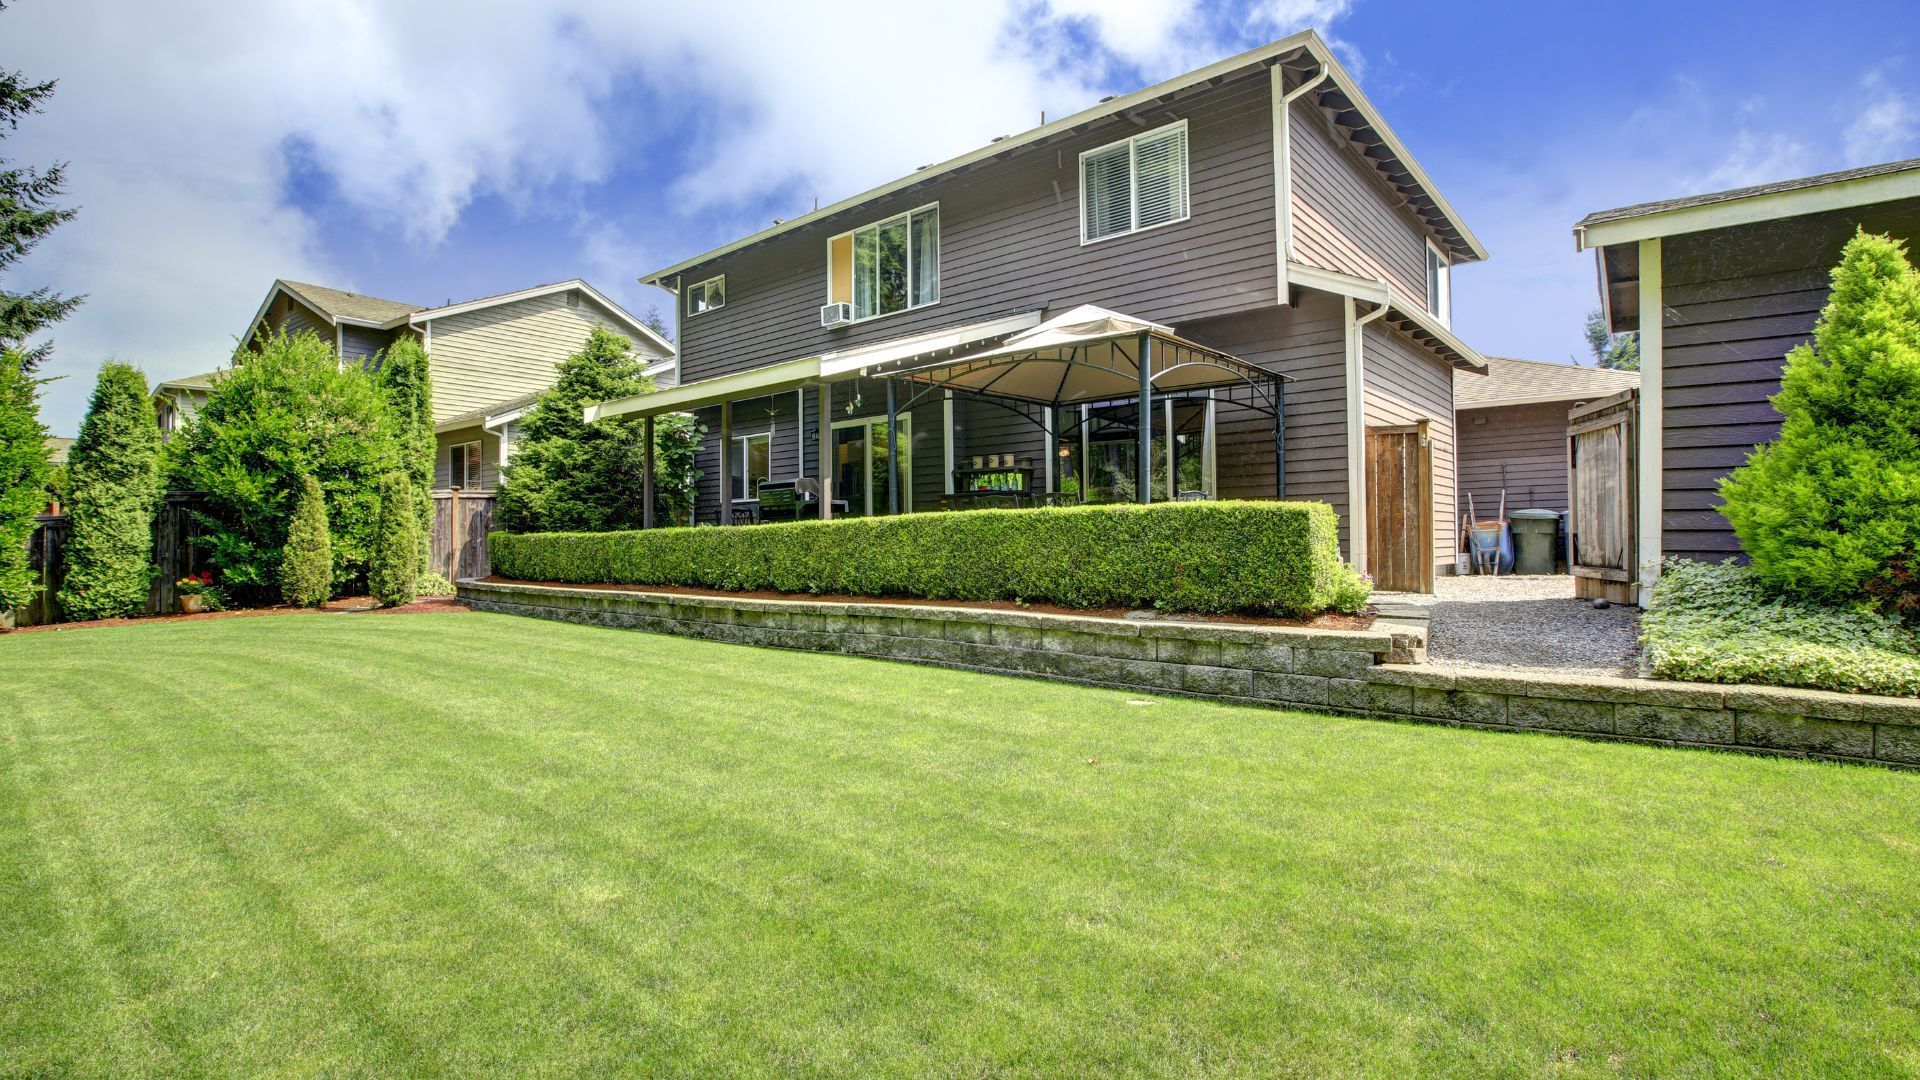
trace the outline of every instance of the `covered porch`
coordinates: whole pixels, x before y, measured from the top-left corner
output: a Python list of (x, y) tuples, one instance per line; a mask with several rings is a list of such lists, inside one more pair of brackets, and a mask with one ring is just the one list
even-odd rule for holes
[[(1165, 326), (1086, 304), (1044, 321), (1039, 312), (1025, 312), (834, 354), (805, 358), (590, 406), (585, 418), (640, 417), (693, 411), (708, 423), (697, 522), (726, 524), (955, 509), (1206, 499), (1221, 493), (1221, 471), (1271, 473), (1262, 497), (1285, 497), (1285, 375), (1179, 336)], [(1230, 427), (1236, 445), (1230, 461), (1222, 462), (1221, 433)], [(645, 523), (655, 525), (650, 489)], [(1264, 458), (1250, 471), (1243, 458)]]

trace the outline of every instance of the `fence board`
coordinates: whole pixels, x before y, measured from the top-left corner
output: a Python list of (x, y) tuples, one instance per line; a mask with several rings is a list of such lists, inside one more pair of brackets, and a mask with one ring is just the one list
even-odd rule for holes
[[(495, 499), (491, 496), (461, 494), (457, 499), (449, 492), (435, 492), (432, 496), (434, 508), (431, 542), (431, 567), (433, 571), (447, 576), (452, 582), (464, 577), (484, 577), (490, 573), (490, 563), (486, 540), (487, 533), (491, 531)], [(457, 564), (452, 558), (453, 526), (456, 500), (458, 504), (460, 553)]]
[(1578, 596), (1632, 602), (1632, 580), (1635, 560), (1635, 420), (1638, 398), (1630, 392), (1573, 411), (1569, 419), (1569, 438), (1571, 566)]

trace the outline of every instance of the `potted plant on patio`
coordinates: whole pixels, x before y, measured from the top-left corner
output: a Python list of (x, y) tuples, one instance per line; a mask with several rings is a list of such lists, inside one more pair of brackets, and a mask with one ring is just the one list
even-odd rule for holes
[(213, 583), (213, 574), (209, 571), (203, 571), (196, 574), (190, 574), (174, 582), (181, 614), (191, 614), (224, 610), (225, 600), (222, 590)]

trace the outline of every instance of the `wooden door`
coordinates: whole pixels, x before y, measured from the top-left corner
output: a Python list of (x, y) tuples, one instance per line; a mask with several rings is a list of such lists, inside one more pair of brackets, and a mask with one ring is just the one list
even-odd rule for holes
[(1635, 599), (1636, 470), (1635, 466), (1637, 395), (1632, 390), (1571, 410), (1569, 418), (1569, 439), (1571, 567), (1578, 596), (1631, 604)]
[(1423, 425), (1368, 428), (1366, 442), (1367, 543), (1368, 569), (1378, 590), (1431, 593), (1434, 562), (1432, 532), (1432, 473), (1430, 441)]

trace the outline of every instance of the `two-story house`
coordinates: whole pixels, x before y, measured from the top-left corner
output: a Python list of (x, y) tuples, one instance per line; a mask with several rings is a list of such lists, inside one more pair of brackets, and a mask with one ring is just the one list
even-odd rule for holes
[[(276, 280), (239, 340), (250, 345), (268, 332), (311, 333), (333, 343), (343, 363), (376, 363), (379, 354), (403, 334), (419, 340), (428, 354), (437, 442), (436, 487), (491, 493), (512, 450), (518, 417), (554, 382), (558, 363), (581, 348), (593, 326), (606, 326), (630, 337), (658, 385), (673, 385), (676, 373), (673, 345), (584, 281), (576, 279), (430, 308), (287, 280)], [(173, 430), (190, 420), (212, 389), (213, 373), (160, 382), (152, 393), (163, 431)]]
[(1026, 131), (646, 275), (678, 299), (681, 382), (676, 389), (589, 408), (589, 417), (696, 410), (708, 421), (699, 520), (748, 522), (763, 486), (801, 478), (828, 491), (819, 513), (871, 514), (994, 505), (1207, 498), (1320, 499), (1336, 507), (1349, 556), (1389, 588), (1424, 589), (1450, 565), (1454, 542), (1453, 372), (1486, 366), (1448, 327), (1451, 268), (1486, 253), (1318, 36), (1308, 31)]

